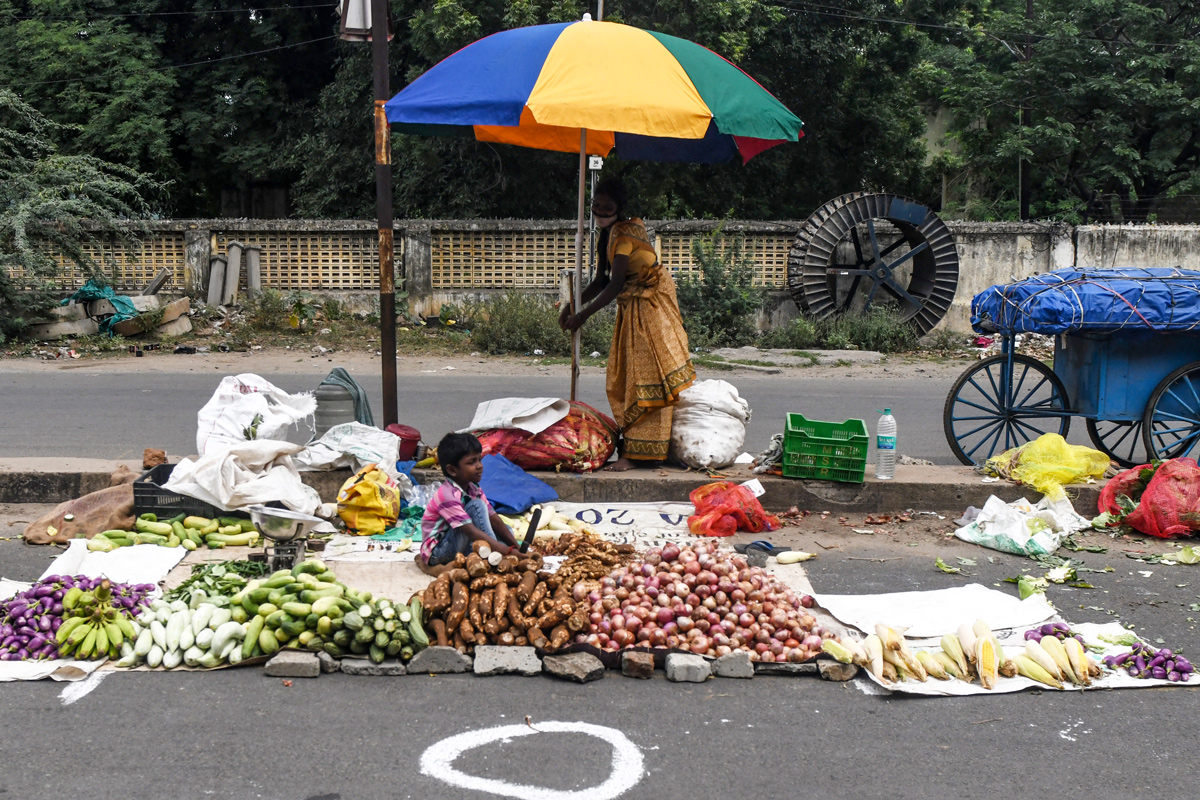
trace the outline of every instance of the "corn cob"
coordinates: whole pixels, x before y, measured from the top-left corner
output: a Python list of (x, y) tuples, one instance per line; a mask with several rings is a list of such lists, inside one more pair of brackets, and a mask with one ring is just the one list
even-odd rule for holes
[(1087, 686), (1091, 684), (1090, 670), (1086, 654), (1081, 644), (1075, 638), (1067, 638), (1061, 643), (1064, 649), (1078, 685)]
[(865, 666), (869, 659), (862, 645), (858, 641), (848, 638), (841, 640), (841, 644), (851, 653), (853, 663), (860, 666)]
[(966, 656), (964, 652), (962, 644), (959, 639), (955, 634), (947, 634), (941, 638), (941, 646), (946, 655), (954, 662), (957, 667), (957, 677), (961, 677), (969, 674), (970, 670)]
[(877, 678), (882, 678), (884, 662), (882, 656), (883, 647), (880, 639), (877, 635), (873, 634), (866, 637), (863, 643), (863, 649), (867, 656), (866, 668)]
[(899, 651), (903, 646), (903, 637), (899, 632), (887, 626), (880, 623), (875, 625), (875, 629), (885, 649), (889, 649), (895, 651)]
[(884, 661), (893, 665), (899, 674), (906, 678), (911, 677), (922, 682), (928, 679), (924, 668), (911, 652), (890, 650), (885, 648), (882, 653)]
[(899, 672), (891, 662), (884, 661), (879, 674), (882, 680), (893, 683), (900, 682)]
[(945, 671), (951, 677), (962, 680), (969, 680), (968, 673), (965, 673), (960, 670), (960, 666), (947, 652), (934, 652), (933, 657)]
[(1057, 689), (1062, 689), (1062, 683), (1041, 665), (1028, 656), (1022, 654), (1016, 656), (1014, 660), (1020, 675)]
[(928, 675), (938, 680), (949, 680), (950, 676), (937, 659), (930, 653), (926, 651), (917, 651), (916, 656), (917, 660), (924, 669)]
[(983, 620), (977, 620), (972, 629), (977, 639), (985, 637), (992, 639), (999, 662), (998, 673), (1004, 677), (1015, 677), (1018, 673), (1017, 666), (1013, 660), (1005, 654), (989, 625)]
[(971, 663), (975, 663), (976, 647), (976, 637), (971, 626), (967, 624), (959, 625), (957, 632), (957, 637), (960, 641), (961, 647), (965, 655)]
[(1051, 657), (1058, 667), (1062, 678), (1076, 684), (1081, 684), (1080, 680), (1074, 671), (1063, 645), (1055, 636), (1044, 636), (1041, 642), (1042, 647)]
[(853, 657), (852, 652), (841, 643), (827, 638), (822, 644), (822, 652), (832, 657), (839, 662), (845, 664), (851, 664)]
[(919, 660), (902, 640), (902, 647), (898, 652), (904, 666), (905, 670), (922, 682), (926, 680), (928, 676), (925, 668)]
[(1064, 676), (1053, 658), (1037, 641), (1030, 640), (1026, 642), (1025, 655), (1040, 666), (1048, 673), (1055, 678), (1061, 680)]
[(975, 663), (983, 688), (990, 690), (995, 688), (1000, 662), (996, 641), (991, 637), (984, 636), (976, 639), (975, 644)]

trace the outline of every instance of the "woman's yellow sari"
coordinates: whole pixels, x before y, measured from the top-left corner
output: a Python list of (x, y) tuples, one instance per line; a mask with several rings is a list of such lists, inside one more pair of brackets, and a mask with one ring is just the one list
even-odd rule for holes
[(607, 372), (606, 389), (615, 420), (622, 430), (624, 443), (621, 455), (634, 460), (663, 460), (668, 456), (674, 405), (680, 392), (692, 384), (696, 378), (678, 304), (675, 284), (669, 272), (661, 266), (642, 220), (635, 218), (615, 223), (610, 230), (607, 253), (609, 264), (618, 255), (628, 256), (629, 262), (624, 285), (617, 299), (617, 314)]

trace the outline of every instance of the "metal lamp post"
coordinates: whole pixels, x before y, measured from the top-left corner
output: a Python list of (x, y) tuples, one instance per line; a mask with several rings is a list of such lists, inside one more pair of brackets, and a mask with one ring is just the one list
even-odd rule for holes
[(398, 422), (395, 322), (396, 317), (390, 132), (383, 105), (389, 98), (388, 42), (392, 37), (388, 16), (388, 0), (341, 0), (339, 38), (350, 41), (370, 41), (372, 46), (376, 191), (380, 279), (380, 320), (384, 427)]

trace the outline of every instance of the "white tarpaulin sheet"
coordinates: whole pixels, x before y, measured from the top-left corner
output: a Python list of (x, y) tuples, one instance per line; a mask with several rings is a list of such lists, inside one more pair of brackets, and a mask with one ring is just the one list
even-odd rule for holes
[(691, 542), (697, 539), (688, 529), (688, 517), (696, 512), (692, 503), (627, 503), (623, 504), (587, 503), (554, 503), (554, 507), (558, 512), (589, 524), (611, 542), (634, 544), (640, 548), (659, 546), (668, 542)]
[(839, 620), (869, 634), (873, 632), (876, 624), (882, 623), (898, 630), (907, 628), (906, 639), (916, 639), (941, 636), (956, 631), (959, 625), (982, 619), (995, 631), (1040, 624), (1055, 616), (1056, 610), (1038, 593), (1023, 601), (1011, 595), (976, 584), (933, 591), (921, 591), (868, 595), (814, 595), (817, 602)]
[(531, 398), (510, 397), (490, 400), (478, 404), (474, 417), (470, 425), (461, 432), (501, 428), (514, 428), (527, 431), (533, 434), (540, 433), (566, 417), (570, 412), (570, 404), (565, 400), (554, 398)]
[(96, 671), (106, 661), (47, 660), (49, 661), (16, 661), (0, 662), (0, 682), (29, 681), (49, 678), (56, 681), (79, 681)]
[(322, 502), (315, 490), (304, 484), (291, 456), (303, 450), (305, 446), (274, 440), (262, 439), (243, 441), (221, 449), (215, 449), (195, 460), (184, 459), (175, 466), (165, 488), (206, 502), (225, 510), (236, 510), (246, 506), (279, 501), (292, 510), (313, 515)]
[(117, 548), (111, 552), (91, 552), (87, 548), (85, 539), (70, 540), (67, 550), (54, 559), (40, 578), (44, 579), (53, 575), (65, 575), (107, 578), (113, 582), (139, 584), (158, 584), (189, 553), (183, 547), (169, 548), (156, 545), (137, 545)]

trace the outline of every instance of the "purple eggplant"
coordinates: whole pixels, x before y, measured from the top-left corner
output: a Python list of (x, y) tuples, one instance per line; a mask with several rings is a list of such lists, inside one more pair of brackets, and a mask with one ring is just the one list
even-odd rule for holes
[(1184, 657), (1180, 656), (1175, 659), (1176, 667), (1180, 672), (1190, 672), (1193, 670), (1189, 660)]
[(1174, 652), (1168, 648), (1164, 648), (1158, 651), (1158, 655), (1162, 655), (1169, 659), (1174, 657)]
[(1140, 670), (1138, 669), (1136, 665), (1132, 665), (1127, 668), (1127, 673), (1132, 677), (1139, 677)]
[(1151, 669), (1162, 666), (1167, 662), (1167, 658), (1160, 653), (1152, 658), (1148, 665)]
[(1176, 671), (1171, 671), (1167, 673), (1167, 680), (1173, 682), (1181, 682), (1182, 678), (1181, 674)]
[(1044, 636), (1048, 636), (1053, 635), (1057, 632), (1054, 624), (1045, 624), (1040, 627), (1039, 632)]
[(1024, 634), (1024, 640), (1040, 640), (1040, 632), (1036, 629), (1029, 629)]
[(1151, 669), (1151, 677), (1158, 680), (1166, 679), (1168, 674), (1167, 670), (1161, 666), (1156, 666)]

